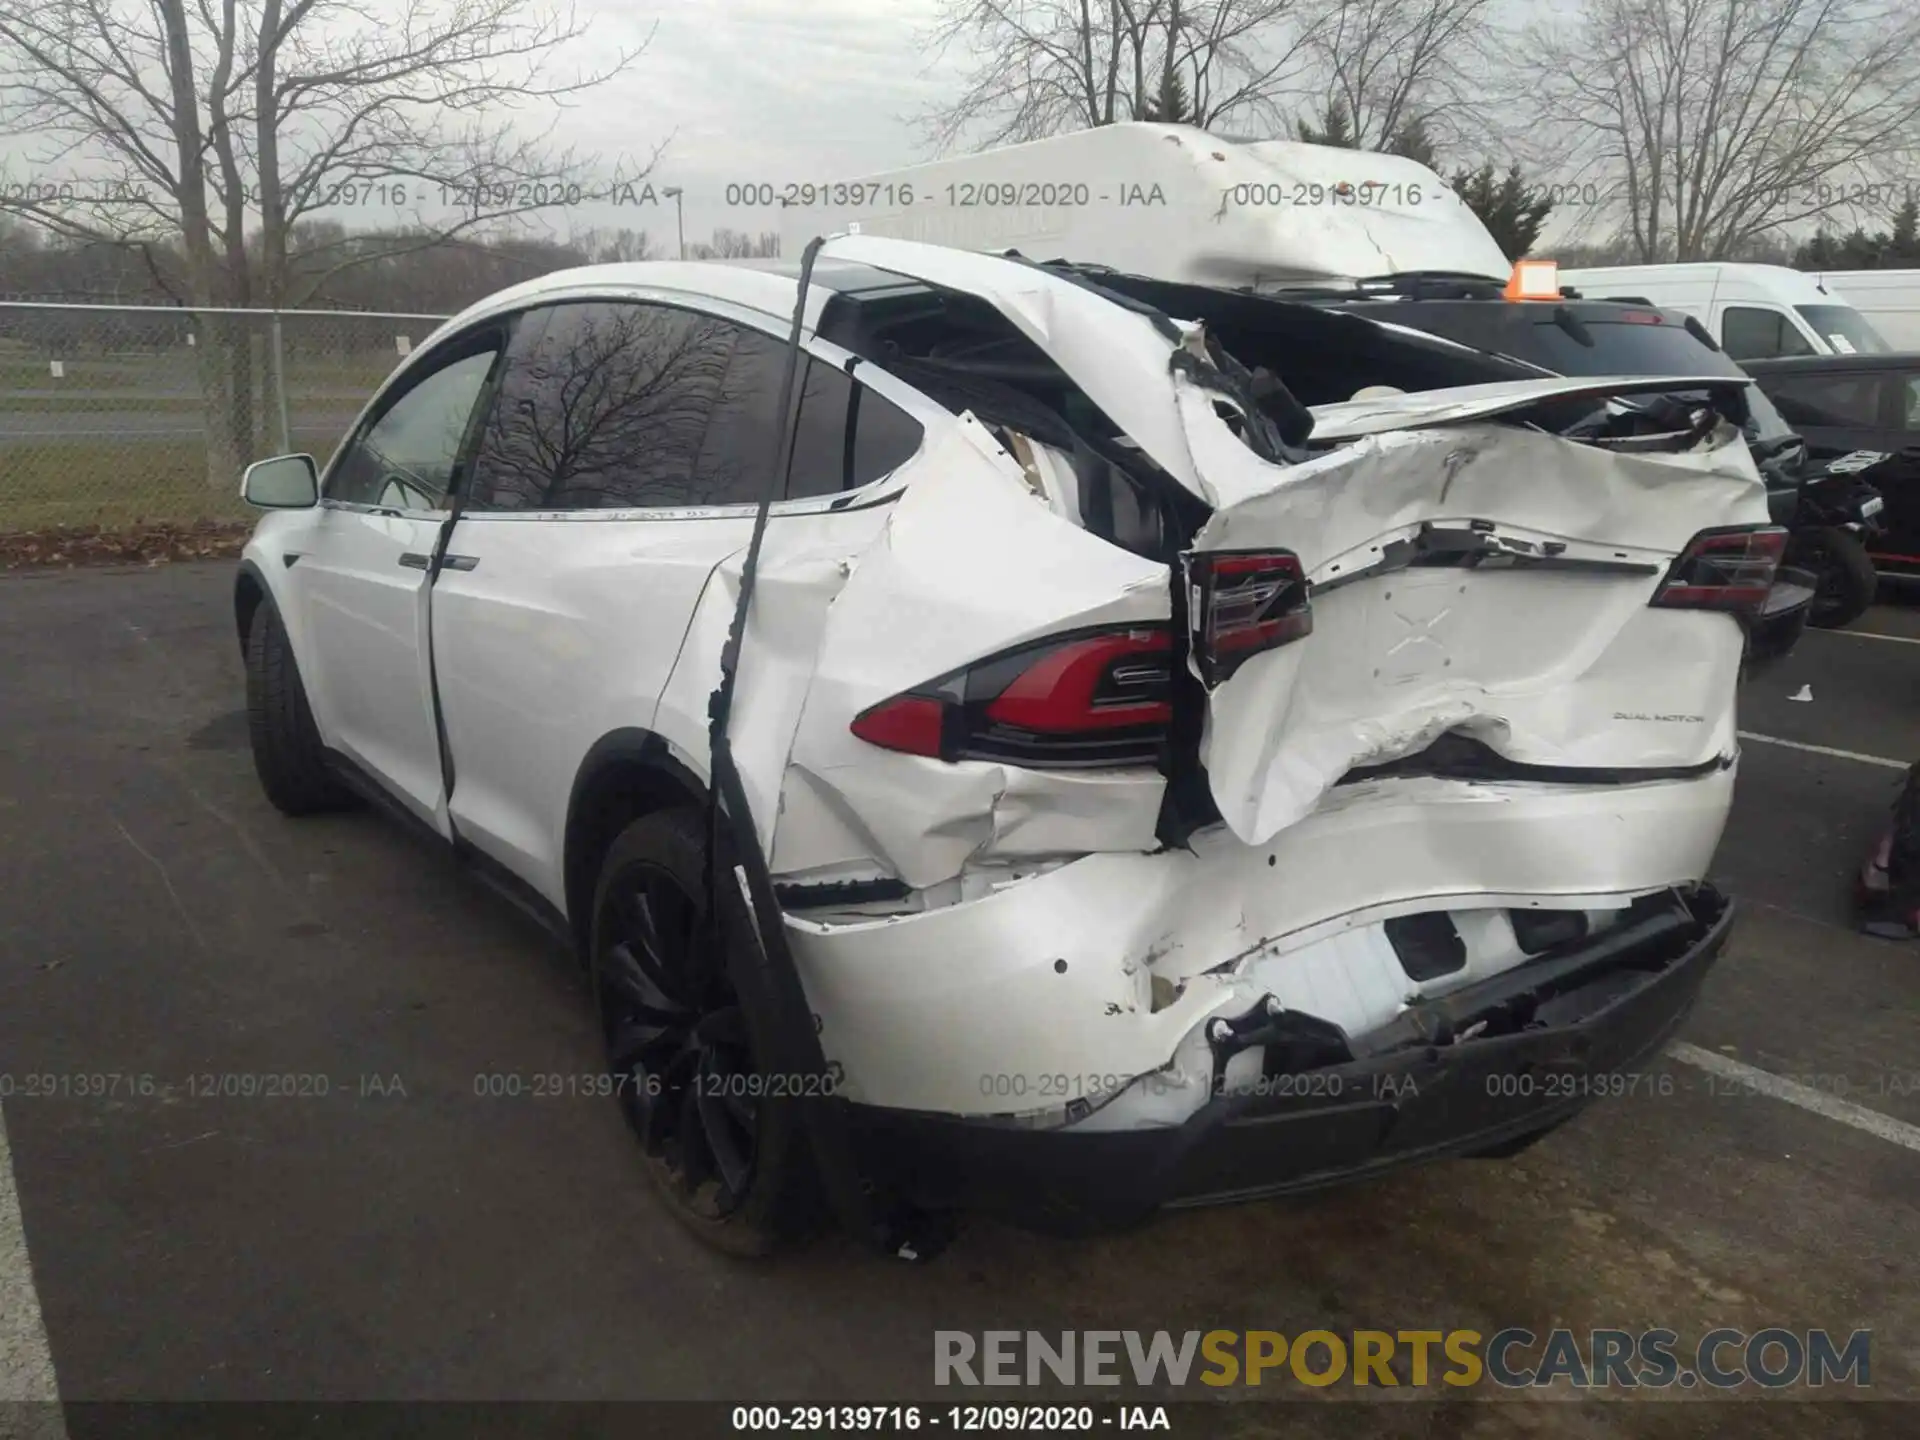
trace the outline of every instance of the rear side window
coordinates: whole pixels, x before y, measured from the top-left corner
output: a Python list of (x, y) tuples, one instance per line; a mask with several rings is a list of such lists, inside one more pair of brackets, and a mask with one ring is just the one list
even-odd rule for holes
[(831, 494), (865, 485), (891, 472), (918, 451), (923, 431), (918, 422), (875, 392), (817, 356), (808, 360), (786, 497), (801, 498)]
[(1722, 316), (1722, 346), (1726, 353), (1736, 360), (1812, 354), (1815, 350), (1783, 311), (1753, 307), (1729, 307)]
[(758, 497), (741, 491), (751, 478), (722, 466), (701, 466), (709, 421), (731, 391), (730, 367), (740, 327), (696, 312), (651, 304), (583, 302), (556, 306), (524, 316), (514, 338), (497, 399), (482, 435), (469, 505), (476, 510), (563, 509), (720, 505)]
[(1763, 379), (1762, 385), (1789, 424), (1801, 426), (1847, 428), (1880, 428), (1886, 378), (1884, 373), (1867, 373), (1782, 376)]

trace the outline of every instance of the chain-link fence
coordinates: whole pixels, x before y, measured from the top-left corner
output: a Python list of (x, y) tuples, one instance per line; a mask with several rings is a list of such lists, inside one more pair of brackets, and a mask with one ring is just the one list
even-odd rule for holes
[(251, 460), (286, 451), (309, 451), (323, 464), (372, 390), (444, 316), (330, 311), (221, 310), (0, 302), (0, 534), (68, 527), (127, 528), (145, 523), (245, 519), (249, 513), (236, 497), (240, 470)]

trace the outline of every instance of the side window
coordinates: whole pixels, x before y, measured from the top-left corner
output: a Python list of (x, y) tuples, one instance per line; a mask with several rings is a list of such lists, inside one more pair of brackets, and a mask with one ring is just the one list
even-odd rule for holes
[(787, 352), (785, 344), (757, 331), (736, 328), (728, 366), (698, 458), (696, 474), (702, 493), (711, 497), (698, 503), (719, 505), (756, 503), (764, 497), (767, 479), (774, 465), (780, 430), (779, 399)]
[(738, 326), (691, 311), (638, 302), (580, 302), (553, 306), (524, 318), (476, 459), (471, 508), (485, 510), (621, 508), (731, 503), (701, 482), (699, 464), (709, 421), (724, 398)]
[(1904, 429), (1910, 432), (1920, 432), (1920, 374), (1909, 373), (1903, 377), (1904, 383), (1901, 389), (1901, 397), (1904, 413)]
[(411, 384), (352, 442), (328, 476), (326, 497), (347, 502), (415, 510), (445, 509), (457, 461), (476, 404), (499, 350), (496, 344), (461, 355)]
[(837, 367), (816, 357), (809, 359), (786, 495), (793, 499), (832, 494), (865, 485), (896, 468), (919, 449), (923, 432), (919, 423), (877, 393), (853, 379)]
[(1722, 348), (1729, 357), (1736, 360), (1812, 354), (1815, 350), (1784, 313), (1773, 309), (1750, 307), (1729, 307), (1722, 316)]
[(1809, 427), (1880, 428), (1883, 375), (1875, 373), (1823, 374), (1770, 378), (1763, 386), (1788, 424)]
[(853, 394), (855, 435), (853, 485), (863, 485), (888, 473), (902, 465), (920, 449), (925, 435), (921, 424), (875, 391), (856, 383)]

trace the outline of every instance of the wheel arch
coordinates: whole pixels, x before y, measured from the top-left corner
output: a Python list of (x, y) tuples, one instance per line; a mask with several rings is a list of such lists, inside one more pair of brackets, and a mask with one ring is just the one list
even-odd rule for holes
[(234, 582), (233, 605), (239, 644), (244, 655), (252, 620), (262, 602), (272, 599), (271, 586), (258, 566), (250, 559), (242, 559)]
[(622, 829), (645, 814), (680, 804), (706, 806), (708, 787), (689, 762), (660, 734), (636, 727), (624, 727), (601, 737), (589, 750), (577, 770), (570, 793), (563, 836), (562, 876), (568, 924), (577, 956), (586, 959), (590, 937), (592, 901), (602, 858)]

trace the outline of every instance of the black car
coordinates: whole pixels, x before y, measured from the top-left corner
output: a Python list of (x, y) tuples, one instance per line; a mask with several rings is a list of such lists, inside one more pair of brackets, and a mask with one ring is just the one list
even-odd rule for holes
[(1835, 473), (1853, 473), (1879, 491), (1886, 505), (1879, 518), (1883, 530), (1866, 547), (1875, 566), (1883, 575), (1920, 579), (1920, 351), (1833, 356), (1824, 355), (1749, 361), (1745, 365), (1788, 423), (1806, 440), (1810, 457)]

